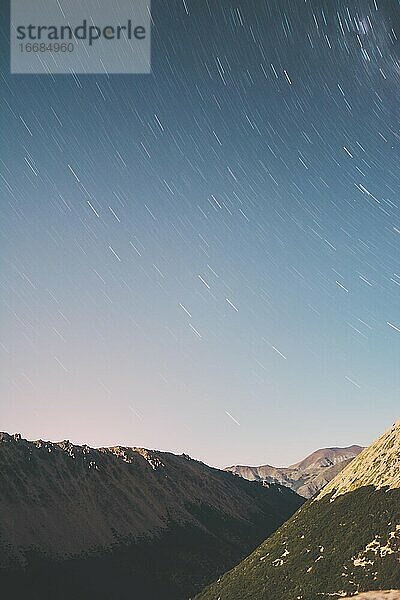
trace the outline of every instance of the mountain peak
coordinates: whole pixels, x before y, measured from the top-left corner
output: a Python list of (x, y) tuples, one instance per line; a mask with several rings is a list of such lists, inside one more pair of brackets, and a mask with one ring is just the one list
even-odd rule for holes
[(373, 486), (377, 489), (386, 487), (390, 489), (400, 488), (400, 419), (387, 431), (372, 444), (364, 450), (349, 464), (328, 484), (324, 488), (316, 498), (318, 500), (329, 494), (333, 494), (331, 500), (338, 496), (365, 486)]
[(357, 445), (353, 445), (348, 447), (336, 447), (322, 448), (315, 451), (302, 460), (289, 466), (290, 469), (307, 469), (311, 467), (325, 467), (340, 463), (350, 458), (354, 458), (364, 448)]
[(310, 498), (318, 492), (342, 470), (356, 456), (364, 449), (360, 446), (354, 445), (347, 447), (336, 447), (324, 448), (317, 450), (302, 460), (288, 467), (276, 467), (269, 465), (264, 465), (256, 467), (239, 465), (232, 466), (225, 469), (246, 479), (272, 483), (279, 483), (291, 488), (303, 497)]

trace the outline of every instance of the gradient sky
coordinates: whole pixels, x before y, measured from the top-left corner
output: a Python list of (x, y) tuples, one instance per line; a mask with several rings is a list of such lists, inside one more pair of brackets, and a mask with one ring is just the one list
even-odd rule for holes
[(152, 74), (144, 76), (18, 76), (9, 74), (8, 15), (3, 9), (1, 36), (1, 238), (0, 429), (28, 437), (102, 445), (136, 445), (187, 453), (218, 467), (230, 464), (290, 464), (318, 447), (370, 442), (399, 416), (400, 350), (399, 184), (400, 6), (394, 1), (223, 0), (153, 1)]

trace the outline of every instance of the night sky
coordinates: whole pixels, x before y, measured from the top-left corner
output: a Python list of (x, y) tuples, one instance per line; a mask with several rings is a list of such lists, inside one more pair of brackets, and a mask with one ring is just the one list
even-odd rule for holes
[(184, 452), (211, 464), (290, 464), (318, 447), (369, 442), (399, 417), (400, 351), (399, 183), (400, 7), (397, 1), (236, 0), (170, 0), (152, 2), (152, 75), (19, 76), (9, 74), (8, 15), (3, 12), (1, 35), (1, 218), (0, 429), (28, 437), (102, 445), (121, 443)]

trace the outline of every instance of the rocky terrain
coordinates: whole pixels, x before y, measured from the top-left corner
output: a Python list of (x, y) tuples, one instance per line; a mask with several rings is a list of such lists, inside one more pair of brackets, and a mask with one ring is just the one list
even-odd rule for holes
[(287, 522), (254, 551), (248, 558), (220, 578), (198, 596), (198, 600), (271, 600), (305, 600), (338, 599), (369, 591), (400, 589), (400, 421), (374, 443), (362, 452), (314, 498), (310, 500)]
[(392, 590), (387, 591), (377, 591), (362, 593), (352, 597), (358, 600), (400, 600), (400, 591)]
[(353, 463), (346, 468), (319, 493), (318, 500), (327, 495), (331, 495), (333, 499), (341, 495), (352, 492), (364, 486), (373, 486), (376, 490), (383, 489), (400, 489), (400, 420), (374, 444), (364, 450)]
[(346, 448), (329, 448), (317, 450), (301, 461), (288, 467), (275, 467), (268, 465), (264, 465), (256, 467), (237, 465), (232, 466), (225, 469), (248, 480), (282, 484), (292, 489), (305, 498), (310, 498), (318, 492), (329, 482), (363, 450), (362, 446), (354, 445)]
[(297, 510), (304, 500), (283, 486), (264, 487), (210, 467), (187, 456), (136, 448), (115, 447), (95, 449), (65, 442), (26, 441), (19, 436), (2, 433), (0, 437), (0, 578), (2, 594), (15, 598), (92, 598), (101, 599), (173, 600), (186, 599), (216, 577), (219, 572), (230, 569)]

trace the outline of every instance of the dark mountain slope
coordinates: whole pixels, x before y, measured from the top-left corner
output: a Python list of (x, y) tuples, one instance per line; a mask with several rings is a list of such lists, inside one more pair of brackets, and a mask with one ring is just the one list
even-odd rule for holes
[(6, 434), (0, 434), (0, 588), (15, 598), (78, 598), (148, 600), (177, 600), (186, 598), (210, 581), (222, 570), (229, 568), (257, 546), (264, 537), (273, 531), (301, 505), (302, 499), (285, 487), (273, 486), (267, 488), (205, 465), (186, 456), (135, 448), (110, 448), (94, 449), (69, 443), (31, 442)]
[(331, 481), (315, 499), (308, 502), (286, 523), (245, 560), (198, 596), (199, 600), (294, 600), (320, 600), (324, 598), (336, 599), (362, 591), (400, 588), (400, 421), (349, 464), (335, 479)]

